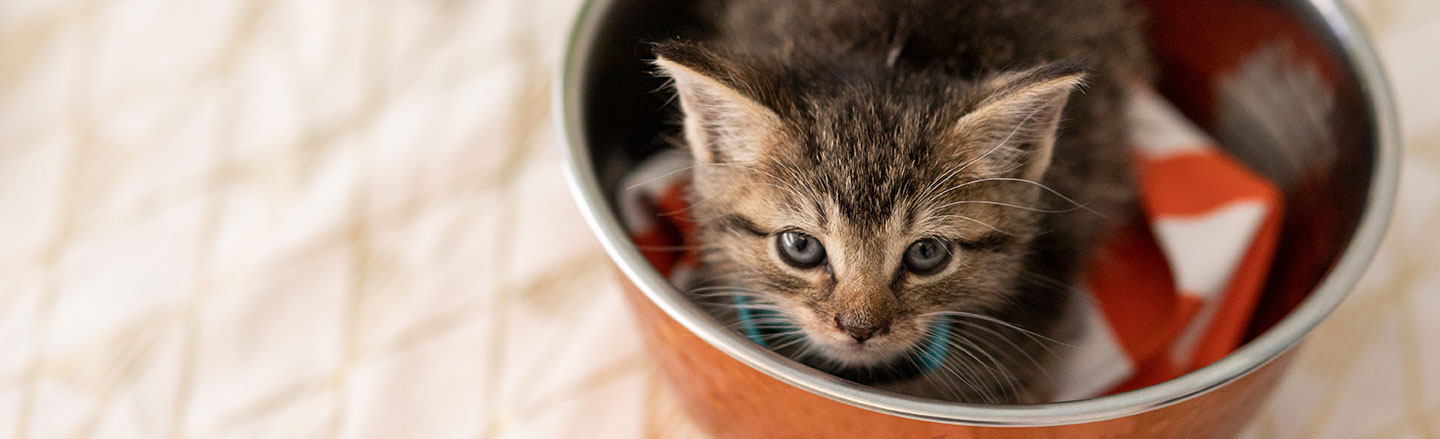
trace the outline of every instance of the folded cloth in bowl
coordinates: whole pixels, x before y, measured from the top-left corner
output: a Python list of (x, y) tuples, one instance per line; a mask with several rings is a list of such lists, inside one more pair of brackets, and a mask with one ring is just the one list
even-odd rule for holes
[[(1051, 372), (1057, 382), (1055, 401), (1073, 400), (1134, 389), (1171, 379), (1220, 359), (1240, 345), (1259, 299), (1279, 236), (1282, 200), (1273, 185), (1230, 157), (1165, 100), (1147, 88), (1135, 88), (1129, 101), (1130, 137), (1135, 156), (1144, 221), (1118, 231), (1093, 252), (1077, 285), (1083, 290), (1073, 302), (1084, 329)], [(687, 153), (672, 149), (649, 158), (626, 177), (618, 197), (621, 214), (635, 243), (656, 269), (683, 288), (698, 259), (692, 241), (693, 225), (685, 216), (692, 161)]]

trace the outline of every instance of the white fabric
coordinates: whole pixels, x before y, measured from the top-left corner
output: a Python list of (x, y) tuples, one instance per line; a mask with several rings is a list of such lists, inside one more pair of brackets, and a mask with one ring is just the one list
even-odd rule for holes
[[(0, 437), (209, 438), (415, 437), (564, 438), (703, 438), (684, 417), (640, 346), (605, 255), (582, 221), (566, 188), (548, 106), (553, 70), (577, 0), (341, 1), (5, 0), (0, 9)], [(1380, 254), (1360, 286), (1297, 353), (1289, 373), (1243, 438), (1435, 437), (1440, 430), (1440, 313), (1439, 229), (1440, 145), (1440, 63), (1440, 8), (1432, 0), (1352, 1), (1392, 75), (1407, 148), (1399, 208)]]
[(1229, 283), (1266, 215), (1266, 207), (1259, 202), (1241, 201), (1220, 208), (1206, 216), (1183, 218), (1163, 218), (1153, 223), (1156, 238), (1168, 259), (1175, 262), (1170, 266), (1180, 293), (1199, 299), (1201, 306), (1195, 317), (1185, 328), (1171, 349), (1171, 359), (1177, 364), (1188, 364), (1195, 347), (1211, 323), (1220, 303), (1221, 294)]

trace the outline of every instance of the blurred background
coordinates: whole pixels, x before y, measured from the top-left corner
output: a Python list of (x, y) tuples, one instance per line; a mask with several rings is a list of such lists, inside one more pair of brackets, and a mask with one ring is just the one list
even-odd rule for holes
[[(561, 171), (560, 146), (550, 118), (551, 80), (577, 0), (182, 1), (144, 0), (6, 0), (0, 3), (0, 438), (91, 437), (702, 437), (679, 411), (641, 350), (606, 257), (573, 205)], [(1399, 206), (1379, 255), (1353, 296), (1309, 339), (1281, 387), (1245, 434), (1249, 437), (1440, 437), (1440, 282), (1440, 226), (1440, 74), (1440, 5), (1431, 0), (1349, 0), (1374, 37), (1396, 91), (1405, 150)]]

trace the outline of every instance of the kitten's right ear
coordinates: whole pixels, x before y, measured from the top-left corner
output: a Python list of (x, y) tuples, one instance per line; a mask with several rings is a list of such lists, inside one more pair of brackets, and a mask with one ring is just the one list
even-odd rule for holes
[(746, 72), (715, 53), (692, 44), (676, 42), (666, 42), (655, 45), (657, 58), (654, 62), (660, 74), (672, 79), (684, 113), (684, 129), (686, 141), (698, 163), (753, 162), (761, 156), (769, 135), (774, 133), (780, 126), (780, 119), (776, 113), (751, 97), (754, 93), (743, 80)]

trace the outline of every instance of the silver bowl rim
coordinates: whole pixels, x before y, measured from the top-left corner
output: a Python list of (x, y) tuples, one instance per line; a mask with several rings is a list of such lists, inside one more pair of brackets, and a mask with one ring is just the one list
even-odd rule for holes
[(1373, 45), (1351, 12), (1337, 0), (1309, 0), (1295, 3), (1310, 7), (1339, 45), (1338, 49), (1354, 69), (1362, 96), (1373, 111), (1374, 168), (1364, 211), (1346, 248), (1310, 296), (1274, 327), (1221, 360), (1172, 380), (1128, 392), (1085, 400), (1029, 405), (980, 405), (935, 401), (877, 390), (839, 379), (775, 354), (716, 324), (709, 315), (689, 301), (645, 260), (608, 206), (587, 151), (582, 113), (584, 74), (603, 13), (617, 0), (587, 0), (578, 12), (565, 44), (564, 55), (555, 76), (552, 110), (561, 139), (570, 188), (586, 220), (620, 270), (654, 304), (698, 337), (731, 357), (771, 377), (814, 394), (852, 406), (906, 418), (950, 424), (985, 426), (1046, 426), (1088, 423), (1124, 417), (1168, 406), (1213, 391), (1264, 366), (1296, 345), (1343, 301), (1367, 267), (1383, 237), (1394, 204), (1400, 154), (1396, 116), (1390, 88)]

